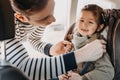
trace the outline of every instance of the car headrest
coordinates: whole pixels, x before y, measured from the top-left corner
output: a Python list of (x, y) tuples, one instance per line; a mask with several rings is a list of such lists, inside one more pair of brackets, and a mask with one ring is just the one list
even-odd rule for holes
[(3, 40), (7, 39), (14, 38), (15, 33), (14, 22), (14, 13), (11, 7), (9, 0), (0, 0), (0, 41)]

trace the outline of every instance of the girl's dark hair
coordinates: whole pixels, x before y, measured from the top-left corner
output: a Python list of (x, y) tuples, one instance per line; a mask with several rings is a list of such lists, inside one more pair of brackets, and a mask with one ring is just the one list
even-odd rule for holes
[(104, 24), (105, 26), (105, 15), (103, 9), (99, 6), (95, 4), (89, 4), (87, 5), (82, 8), (82, 11), (88, 11), (92, 12), (95, 17), (98, 24), (99, 25)]
[(48, 0), (10, 0), (11, 5), (14, 11), (17, 12), (21, 13), (25, 15), (31, 15), (33, 11), (34, 12), (41, 11), (42, 10), (46, 7)]

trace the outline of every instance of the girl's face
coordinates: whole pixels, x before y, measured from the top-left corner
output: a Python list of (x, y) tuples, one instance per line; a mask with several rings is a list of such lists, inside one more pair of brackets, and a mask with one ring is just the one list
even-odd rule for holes
[(83, 36), (90, 36), (95, 33), (98, 27), (97, 22), (95, 17), (91, 11), (81, 11), (81, 12), (78, 23), (77, 24), (77, 28), (79, 33)]

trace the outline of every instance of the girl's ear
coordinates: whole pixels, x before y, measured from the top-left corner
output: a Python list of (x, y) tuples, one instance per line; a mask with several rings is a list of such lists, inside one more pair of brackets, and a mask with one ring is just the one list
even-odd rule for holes
[(23, 15), (19, 13), (15, 13), (14, 16), (22, 22), (28, 22), (28, 19)]
[(104, 25), (105, 24), (101, 24), (97, 30), (98, 32), (103, 29)]

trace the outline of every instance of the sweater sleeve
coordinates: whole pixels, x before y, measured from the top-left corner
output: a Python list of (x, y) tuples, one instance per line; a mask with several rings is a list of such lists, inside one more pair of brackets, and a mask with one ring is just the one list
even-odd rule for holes
[(45, 27), (35, 26), (27, 24), (20, 22), (17, 18), (15, 21), (16, 26), (15, 24), (15, 28), (16, 30), (15, 33), (15, 38), (20, 41), (23, 42), (27, 40), (28, 40), (28, 41), (33, 48), (37, 51), (42, 53), (46, 53), (44, 54), (49, 55), (49, 51), (51, 46), (53, 46), (49, 43), (43, 42), (42, 39), (43, 33), (45, 29)]
[(28, 53), (22, 44), (20, 44), (20, 42), (14, 39), (10, 39), (12, 40), (7, 40), (6, 43), (6, 60), (10, 62), (11, 64), (19, 69), (27, 76), (31, 79), (29, 80), (47, 80), (51, 78), (56, 78), (58, 75), (63, 74), (70, 70), (75, 69), (77, 65), (76, 66), (75, 56), (74, 58), (74, 53), (72, 52), (68, 54), (58, 56), (54, 57), (47, 57), (41, 58), (43, 57), (37, 58), (33, 58), (29, 57), (29, 54)]
[(44, 53), (47, 55), (49, 55), (49, 51), (51, 46), (53, 45), (49, 43), (47, 43), (42, 41), (42, 37), (45, 29), (45, 27), (38, 27), (32, 31), (29, 35), (28, 37), (28, 41), (32, 46), (33, 48), (39, 52)]
[[(110, 61), (110, 59), (107, 53), (104, 53), (103, 57), (96, 61), (95, 65), (95, 69), (89, 72), (84, 75), (84, 79), (83, 80), (113, 80), (114, 76), (114, 69)], [(85, 79), (85, 78), (86, 78), (87, 79)]]

